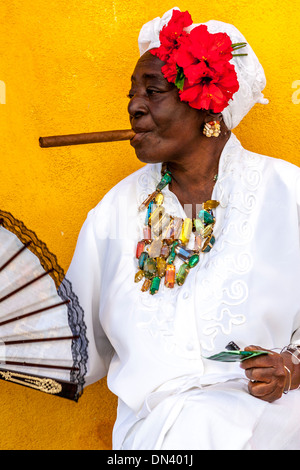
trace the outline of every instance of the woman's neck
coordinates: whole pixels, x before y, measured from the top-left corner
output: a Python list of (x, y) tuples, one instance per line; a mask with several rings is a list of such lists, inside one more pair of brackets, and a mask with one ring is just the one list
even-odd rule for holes
[(224, 147), (230, 137), (230, 132), (227, 132), (225, 135), (217, 139), (212, 137), (205, 140), (201, 139), (201, 143), (194, 153), (193, 152), (179, 160), (179, 159), (168, 163), (168, 168), (172, 174), (172, 181), (169, 188), (177, 197), (183, 207), (186, 205), (192, 206), (192, 216), (196, 217), (197, 207), (203, 202), (211, 198), (212, 193), (218, 172), (219, 160)]

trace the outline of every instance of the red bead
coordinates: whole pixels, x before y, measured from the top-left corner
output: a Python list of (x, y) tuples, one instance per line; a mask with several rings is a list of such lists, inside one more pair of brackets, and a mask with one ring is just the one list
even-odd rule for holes
[(138, 242), (136, 250), (136, 257), (138, 260), (141, 254), (144, 250), (145, 246), (145, 243), (143, 241), (139, 241), (141, 242)]

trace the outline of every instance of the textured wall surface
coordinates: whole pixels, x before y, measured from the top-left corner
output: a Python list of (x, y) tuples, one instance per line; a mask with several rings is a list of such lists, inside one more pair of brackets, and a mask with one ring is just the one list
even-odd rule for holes
[[(224, 0), (207, 2), (152, 0), (149, 7), (145, 1), (111, 0), (46, 0), (3, 0), (0, 4), (0, 59), (1, 209), (11, 212), (37, 234), (56, 255), (63, 268), (67, 269), (71, 260), (79, 230), (88, 212), (110, 188), (141, 166), (127, 142), (47, 149), (40, 149), (38, 143), (39, 136), (128, 128), (128, 119), (126, 110), (130, 76), (138, 57), (137, 38), (142, 23), (162, 14), (175, 5), (190, 12), (195, 23), (215, 19), (232, 23), (241, 30), (263, 64), (268, 80), (264, 95), (271, 101), (268, 106), (257, 105), (235, 131), (245, 147), (253, 151), (285, 159), (300, 165), (300, 135), (298, 125), (300, 107), (299, 12), (295, 2), (274, 0)], [(76, 404), (0, 381), (0, 449), (110, 449), (112, 428), (116, 410), (116, 399), (107, 389), (105, 379), (87, 388), (81, 400)]]

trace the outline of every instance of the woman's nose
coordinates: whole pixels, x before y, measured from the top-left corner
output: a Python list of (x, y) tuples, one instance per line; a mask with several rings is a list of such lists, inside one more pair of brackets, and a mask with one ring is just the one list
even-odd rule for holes
[(147, 106), (143, 97), (137, 94), (135, 94), (131, 99), (128, 105), (128, 112), (130, 116), (130, 118), (137, 118), (146, 114), (147, 114), (148, 110)]

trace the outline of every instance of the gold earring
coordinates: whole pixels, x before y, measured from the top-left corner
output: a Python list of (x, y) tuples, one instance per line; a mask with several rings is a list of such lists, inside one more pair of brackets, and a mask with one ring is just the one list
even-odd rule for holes
[(203, 130), (203, 134), (207, 137), (219, 137), (219, 136), (221, 133), (220, 121), (211, 121), (207, 123), (206, 123)]

